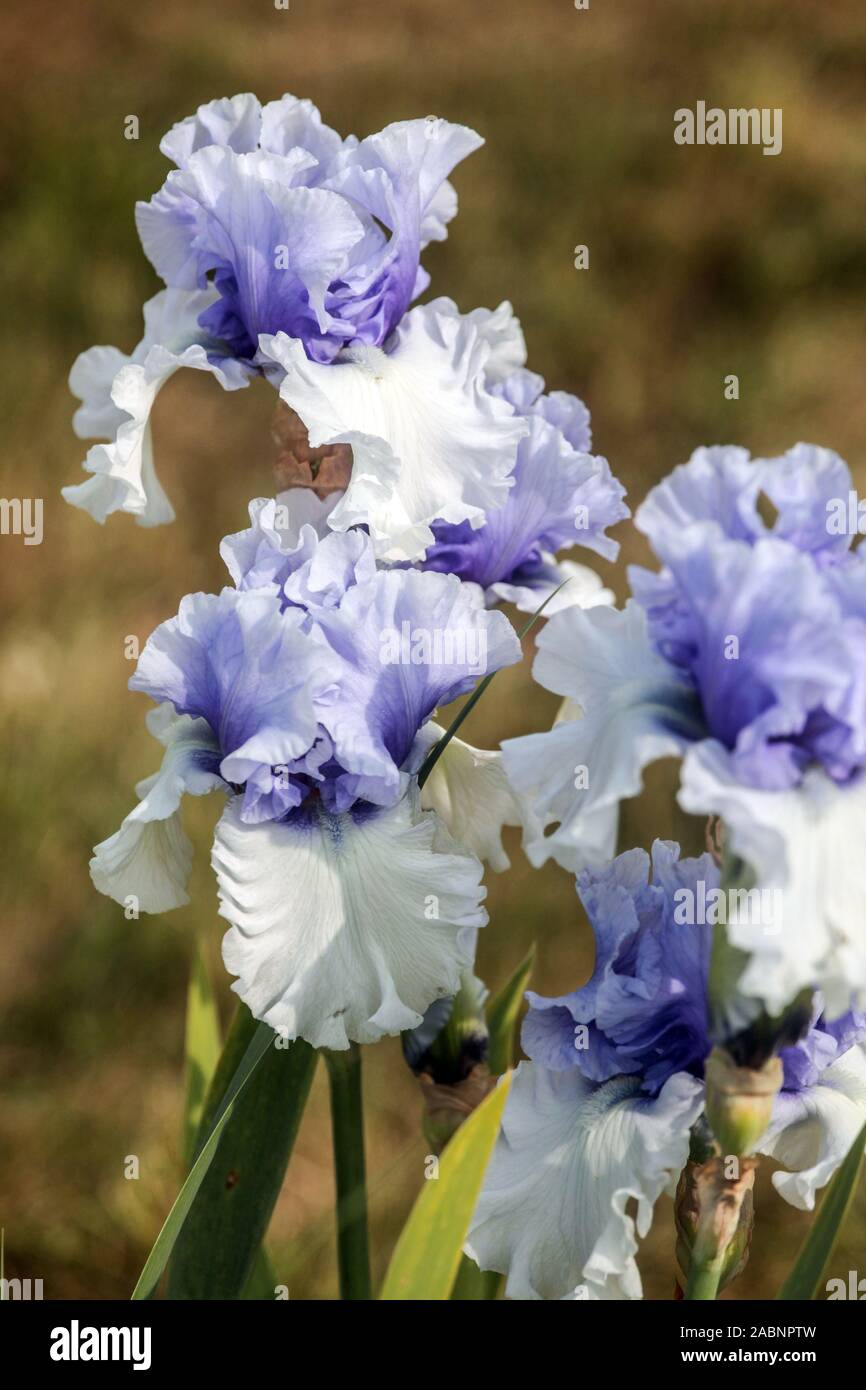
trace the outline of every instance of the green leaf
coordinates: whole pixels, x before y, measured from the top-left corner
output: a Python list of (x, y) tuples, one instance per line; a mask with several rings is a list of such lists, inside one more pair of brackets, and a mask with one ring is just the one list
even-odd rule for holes
[(264, 1246), (259, 1246), (255, 1256), (251, 1272), (243, 1289), (241, 1297), (244, 1301), (273, 1301), (275, 1297), (275, 1291), (280, 1281)]
[[(481, 681), (467, 701), (458, 712), (441, 738), (430, 751), (420, 767), (417, 780), (419, 789), (423, 787), (437, 761), (492, 681), (496, 673), (494, 670)], [(541, 616), (545, 608), (570, 580), (566, 578), (553, 593), (549, 594), (536, 612), (518, 633), (518, 637), (521, 642)]]
[[(169, 1271), (167, 1298), (174, 1300), (241, 1300), (252, 1275), (258, 1253), (280, 1191), (313, 1078), (318, 1054), (306, 1042), (300, 1041), (271, 1047), (233, 1107), (233, 1112), (220, 1141), (216, 1158), (202, 1181), (174, 1250)], [(257, 1024), (243, 1004), (238, 1010), (204, 1106), (205, 1132), (225, 1093), (226, 1081), (254, 1035)], [(274, 1280), (268, 1296), (273, 1297)]]
[(492, 1073), (498, 1076), (514, 1064), (516, 1025), (524, 994), (528, 985), (535, 958), (534, 942), (527, 955), (487, 1008), (487, 1021), (489, 1032), (488, 1062)]
[(196, 937), (187, 1000), (185, 1045), (186, 1063), (186, 1096), (184, 1114), (183, 1150), (185, 1167), (191, 1164), (204, 1107), (205, 1096), (218, 1062), (221, 1050), (221, 1033), (216, 1003), (203, 951), (201, 937)]
[(439, 1161), (439, 1177), (426, 1181), (397, 1242), (380, 1295), (382, 1300), (410, 1300), (433, 1301), (448, 1300), (458, 1274), (463, 1246), (488, 1162), (499, 1131), (501, 1118), (510, 1087), (511, 1075), (507, 1074), (451, 1138)]
[(836, 1173), (823, 1199), (817, 1216), (797, 1259), (796, 1264), (777, 1295), (778, 1300), (814, 1300), (821, 1289), (824, 1271), (832, 1253), (839, 1232), (851, 1203), (861, 1170), (866, 1142), (866, 1124), (864, 1124), (843, 1163)]
[(245, 1085), (273, 1044), (274, 1034), (266, 1024), (260, 1023), (256, 1029), (228, 1086), (211, 1128), (151, 1250), (132, 1295), (133, 1300), (146, 1300), (155, 1291), (198, 1192), (208, 1172), (223, 1132), (231, 1116), (235, 1100), (242, 1092)]
[(497, 1299), (503, 1275), (495, 1271), (481, 1271), (475, 1262), (462, 1254), (456, 1280), (452, 1289), (450, 1297), (452, 1301), (491, 1301)]

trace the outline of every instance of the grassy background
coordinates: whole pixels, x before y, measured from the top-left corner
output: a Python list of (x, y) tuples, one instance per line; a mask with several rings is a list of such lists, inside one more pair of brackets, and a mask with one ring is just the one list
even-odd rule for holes
[[(252, 88), (265, 101), (287, 90), (314, 98), (332, 126), (364, 135), (395, 119), (435, 113), (476, 126), (489, 143), (456, 174), (462, 209), (447, 243), (427, 253), (434, 289), (467, 308), (511, 298), (523, 321), (533, 368), (590, 403), (597, 449), (608, 456), (634, 502), (699, 443), (734, 442), (774, 453), (803, 437), (839, 449), (865, 487), (866, 376), (866, 13), (856, 0), (643, 0), (596, 0), (582, 13), (567, 0), (376, 0), (293, 0), (287, 13), (266, 0), (66, 4), (7, 9), (0, 23), (0, 61), (15, 89), (0, 113), (0, 254), (7, 276), (0, 372), (4, 401), (0, 495), (45, 498), (45, 544), (1, 537), (0, 1016), (0, 1220), (6, 1229), (7, 1274), (44, 1278), (45, 1297), (126, 1297), (178, 1184), (183, 1005), (193, 931), (204, 930), (229, 1013), (207, 846), (217, 805), (189, 807), (197, 853), (192, 906), (162, 919), (129, 923), (88, 881), (89, 848), (113, 830), (131, 804), (132, 782), (154, 769), (157, 749), (143, 729), (144, 699), (126, 692), (125, 636), (146, 637), (188, 591), (222, 585), (217, 539), (244, 523), (247, 498), (269, 491), (271, 391), (264, 384), (230, 397), (199, 373), (179, 374), (161, 396), (155, 416), (159, 468), (179, 514), (175, 526), (154, 533), (115, 516), (103, 531), (58, 498), (61, 484), (77, 480), (84, 451), (71, 433), (67, 370), (77, 352), (97, 341), (131, 347), (140, 336), (140, 303), (159, 287), (135, 240), (133, 201), (156, 190), (167, 169), (156, 144), (169, 125), (209, 98)], [(479, 965), (492, 987), (502, 982), (534, 938), (541, 948), (535, 987), (556, 994), (581, 982), (591, 969), (592, 945), (568, 876), (554, 867), (534, 873), (517, 850), (512, 874), (492, 881)], [(365, 1051), (373, 1232), (379, 1272), (423, 1175), (418, 1096), (392, 1039)], [(319, 1076), (271, 1233), (277, 1265), (294, 1298), (335, 1294), (326, 1096)], [(707, 103), (784, 108), (784, 150), (774, 159), (753, 148), (678, 148), (672, 140), (675, 108)], [(762, 1175), (752, 1264), (737, 1286), (738, 1295), (771, 1296), (807, 1224), (778, 1199)], [(473, 717), (469, 735), (481, 744), (548, 725), (556, 701), (531, 686), (528, 664), (503, 675)], [(671, 809), (672, 768), (660, 767), (622, 818), (622, 848), (672, 834), (695, 850), (703, 832)], [(665, 1202), (641, 1256), (649, 1297), (671, 1296), (673, 1236)], [(862, 1267), (866, 1198), (862, 1193), (830, 1272)], [(622, 526), (623, 561), (644, 558), (639, 538)], [(573, 270), (574, 244), (590, 246), (590, 271)], [(724, 400), (723, 377), (739, 374), (740, 401)], [(141, 1180), (123, 1179), (127, 1154), (139, 1155)], [(123, 139), (126, 115), (140, 117), (140, 140)], [(602, 570), (623, 597), (623, 563)]]

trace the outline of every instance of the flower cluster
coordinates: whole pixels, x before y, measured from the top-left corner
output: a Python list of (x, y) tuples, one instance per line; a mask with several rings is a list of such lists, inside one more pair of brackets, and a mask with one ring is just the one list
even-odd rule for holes
[(595, 572), (555, 555), (575, 545), (611, 558), (618, 549), (605, 530), (628, 513), (606, 461), (590, 454), (589, 413), (575, 397), (553, 392), (525, 368), (524, 336), (509, 304), (464, 315), (447, 298), (409, 309), (428, 282), (419, 260), (428, 242), (442, 239), (457, 207), (449, 172), (482, 142), (471, 130), (434, 119), (398, 123), (363, 141), (339, 138), (310, 103), (287, 96), (264, 107), (247, 95), (211, 103), (169, 131), (160, 148), (176, 166), (154, 198), (136, 209), (141, 243), (166, 286), (145, 308), (145, 337), (130, 357), (99, 347), (78, 358), (70, 382), (83, 403), (74, 420), (79, 434), (106, 436), (87, 456), (90, 479), (65, 495), (99, 520), (120, 509), (147, 525), (172, 519), (153, 467), (149, 413), (160, 385), (181, 365), (208, 370), (229, 390), (265, 377), (306, 426), (311, 446), (337, 442), (351, 446), (352, 470), (346, 489), (323, 500), (306, 488), (251, 503), (249, 529), (225, 538), (221, 550), (235, 588), (189, 596), (148, 641), (130, 685), (158, 703), (147, 724), (165, 749), (161, 771), (139, 787), (140, 801), (117, 833), (95, 848), (91, 874), (98, 889), (143, 911), (161, 912), (184, 903), (192, 850), (180, 823), (180, 798), (217, 790), (229, 797), (212, 851), (223, 915), (230, 924), (223, 953), (239, 994), (255, 1014), (289, 1036), (337, 1048), (415, 1027), (432, 1002), (454, 994), (485, 916), (479, 856), (504, 869), (501, 826), (526, 821), (495, 754), (452, 739), (420, 792), (419, 768), (444, 733), (431, 716), (486, 675), (519, 659), (520, 645), (505, 616), (488, 610), (510, 597), (534, 610), (568, 577), (569, 603), (611, 602)]
[[(866, 561), (837, 521), (852, 480), (832, 451), (800, 444), (780, 458), (752, 460), (741, 448), (701, 449), (650, 493), (635, 516), (661, 567), (629, 569), (632, 596), (621, 610), (595, 570), (565, 554), (576, 547), (609, 561), (619, 550), (608, 530), (629, 515), (622, 487), (593, 446), (587, 407), (527, 369), (523, 333), (509, 303), (464, 313), (447, 297), (414, 304), (430, 283), (420, 259), (457, 213), (451, 171), (483, 142), (472, 130), (434, 118), (396, 123), (362, 141), (330, 130), (310, 101), (242, 96), (210, 103), (169, 131), (160, 148), (175, 167), (136, 218), (143, 247), (165, 287), (144, 308), (145, 336), (130, 355), (102, 346), (81, 355), (71, 373), (78, 435), (96, 440), (67, 499), (101, 522), (119, 510), (150, 526), (173, 519), (154, 467), (149, 416), (162, 383), (181, 366), (208, 371), (229, 392), (260, 378), (275, 389), (312, 450), (333, 448), (350, 463), (339, 492), (301, 487), (250, 502), (248, 525), (220, 545), (233, 586), (187, 596), (147, 642), (129, 686), (154, 700), (147, 722), (164, 756), (118, 831), (94, 849), (93, 883), (116, 901), (154, 914), (185, 904), (193, 848), (181, 824), (181, 798), (218, 791), (227, 799), (212, 842), (227, 967), (248, 1010), (284, 1036), (336, 1051), (402, 1033), (405, 1058), (424, 1082), (437, 1151), (494, 1083), (487, 1064), (503, 1014), (473, 972), (477, 932), (486, 922), (483, 864), (507, 869), (502, 827), (518, 827), (535, 866), (551, 857), (573, 874), (597, 944), (591, 980), (559, 998), (530, 994), (518, 1067), (466, 1247), (483, 1268), (507, 1273), (510, 1298), (640, 1297), (636, 1254), (660, 1195), (721, 1158), (739, 1117), (718, 1077), (758, 1078), (732, 1157), (773, 1156), (780, 1195), (806, 1209), (839, 1166), (866, 1116), (866, 666)], [(532, 673), (565, 701), (553, 728), (482, 751), (435, 723), (436, 711), (522, 656), (502, 603), (545, 617)], [(681, 808), (720, 820), (724, 853), (689, 859), (668, 841), (616, 855), (619, 802), (640, 792), (644, 766), (664, 756), (681, 759)], [(737, 1268), (742, 1246), (731, 1240), (717, 1261)]]

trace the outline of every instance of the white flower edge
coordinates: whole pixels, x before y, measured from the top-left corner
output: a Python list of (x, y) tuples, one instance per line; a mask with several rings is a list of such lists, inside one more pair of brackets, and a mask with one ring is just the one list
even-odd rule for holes
[(774, 1158), (790, 1171), (778, 1171), (772, 1175), (773, 1185), (784, 1199), (801, 1210), (813, 1211), (817, 1191), (830, 1180), (846, 1157), (866, 1120), (866, 1050), (858, 1044), (823, 1072), (818, 1083), (800, 1092), (781, 1092), (775, 1101), (773, 1121), (758, 1147), (759, 1152)]
[[(670, 1191), (689, 1155), (689, 1131), (703, 1105), (703, 1086), (684, 1072), (671, 1077), (655, 1100), (641, 1094), (635, 1078), (619, 1077), (595, 1087), (575, 1069), (555, 1073), (533, 1063), (522, 1062), (515, 1072), (498, 1139), (470, 1227), (465, 1251), (483, 1268), (507, 1274), (506, 1296), (513, 1299), (562, 1299), (584, 1283), (591, 1298), (640, 1299), (641, 1283), (634, 1256), (651, 1223), (655, 1201), (663, 1191)], [(637, 1203), (636, 1220), (626, 1212), (631, 1198)]]
[(419, 1025), (426, 1009), (437, 998), (457, 993), (461, 971), (471, 964), (475, 931), (487, 921), (479, 859), (454, 841), (433, 813), (421, 811), (413, 797), (406, 796), (393, 808), (356, 819), (349, 813), (334, 817), (319, 807), (305, 823), (271, 822), (249, 825), (240, 820), (237, 799), (230, 800), (216, 830), (213, 853), (222, 916), (231, 924), (222, 945), (227, 970), (237, 977), (233, 988), (254, 1014), (287, 1038), (303, 1037), (314, 1046), (346, 1049), (351, 1041), (366, 1043)]
[(527, 853), (537, 867), (551, 857), (571, 872), (602, 863), (613, 855), (619, 803), (641, 791), (643, 767), (658, 758), (681, 755), (688, 743), (688, 717), (684, 712), (690, 693), (648, 643), (644, 611), (631, 602), (621, 611), (600, 604), (587, 609), (571, 606), (553, 615), (540, 635), (532, 676), (543, 687), (567, 698), (568, 714), (549, 731), (504, 741), (502, 749), (506, 773), (516, 792), (529, 799), (538, 824), (545, 829), (528, 842)]
[(784, 792), (747, 787), (735, 778), (727, 750), (717, 741), (707, 741), (689, 750), (682, 767), (679, 802), (690, 814), (717, 814), (724, 820), (731, 849), (752, 867), (759, 888), (776, 894), (772, 922), (752, 920), (754, 913), (732, 914), (727, 930), (732, 943), (751, 955), (738, 989), (763, 1003), (769, 1013), (778, 1015), (802, 988), (819, 988), (824, 995), (826, 1011), (831, 1018), (866, 1002), (866, 872), (862, 853), (866, 835), (866, 776), (841, 786), (816, 767), (807, 771), (799, 787)]
[[(467, 847), (498, 873), (510, 868), (510, 861), (502, 843), (503, 828), (507, 826), (523, 827), (524, 841), (538, 831), (528, 803), (517, 795), (506, 778), (500, 751), (478, 749), (454, 736), (434, 765), (421, 791), (421, 806), (434, 810), (456, 840)], [(431, 720), (421, 733), (431, 749), (444, 734), (445, 730)]]
[(126, 817), (117, 832), (96, 846), (90, 865), (91, 878), (97, 890), (124, 906), (132, 899), (137, 910), (156, 914), (185, 905), (189, 900), (186, 890), (192, 859), (192, 846), (183, 829), (179, 805), (184, 794), (200, 795), (226, 787), (220, 776), (202, 766), (219, 757), (218, 744), (205, 720), (176, 715), (169, 704), (150, 711), (146, 719), (150, 731), (167, 748), (159, 772), (143, 780), (135, 789), (141, 801)]
[(92, 476), (84, 482), (62, 488), (64, 499), (102, 524), (114, 512), (130, 512), (141, 526), (155, 526), (173, 521), (175, 513), (157, 477), (153, 459), (150, 417), (156, 397), (167, 380), (182, 367), (211, 372), (225, 391), (246, 387), (251, 374), (238, 363), (225, 359), (218, 364), (207, 356), (215, 348), (197, 324), (198, 316), (213, 302), (216, 292), (169, 289), (156, 294), (144, 307), (145, 335), (129, 357), (115, 348), (95, 347), (77, 357), (70, 374), (70, 389), (83, 401), (72, 422), (79, 437), (105, 436), (109, 442), (91, 446), (82, 466)]
[(546, 556), (555, 572), (549, 581), (532, 587), (499, 581), (489, 587), (485, 595), (488, 605), (500, 602), (511, 602), (521, 611), (535, 615), (544, 604), (543, 617), (549, 620), (554, 614), (574, 606), (585, 609), (599, 606), (611, 606), (616, 602), (613, 591), (605, 587), (599, 575), (588, 566), (569, 560), (555, 561), (553, 556)]
[(384, 351), (371, 347), (349, 348), (330, 366), (309, 362), (299, 341), (284, 334), (260, 335), (260, 352), (283, 369), (279, 395), (303, 420), (313, 447), (340, 442), (352, 445), (353, 469), (347, 490), (331, 517), (331, 525), (339, 531), (360, 524), (368, 526), (381, 560), (407, 562), (421, 557), (433, 540), (432, 523), (437, 520), (482, 526), (487, 512), (504, 504), (520, 440), (529, 428), (510, 405), (485, 391), (484, 371), (491, 350), (470, 318), (427, 304), (407, 313)]

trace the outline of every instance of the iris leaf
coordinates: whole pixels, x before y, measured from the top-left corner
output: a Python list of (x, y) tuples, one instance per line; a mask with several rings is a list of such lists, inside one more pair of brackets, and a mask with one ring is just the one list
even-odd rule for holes
[(525, 958), (486, 1009), (489, 1036), (488, 1061), (491, 1072), (498, 1076), (514, 1064), (516, 1024), (525, 991), (528, 985), (535, 959), (535, 945), (534, 942)]
[(818, 1213), (794, 1266), (777, 1295), (777, 1300), (815, 1300), (822, 1287), (823, 1275), (851, 1203), (862, 1167), (866, 1140), (866, 1124), (864, 1124), (844, 1161), (836, 1173), (823, 1199)]
[(487, 1166), (499, 1131), (502, 1113), (510, 1089), (511, 1074), (506, 1075), (453, 1136), (439, 1159), (439, 1176), (426, 1181), (398, 1240), (380, 1294), (382, 1300), (440, 1301), (449, 1299), (460, 1269), (461, 1254)]
[[(215, 1158), (200, 1185), (174, 1249), (169, 1269), (167, 1297), (173, 1300), (236, 1300), (244, 1298), (274, 1297), (276, 1279), (266, 1265), (261, 1248), (284, 1178), (313, 1078), (318, 1054), (303, 1040), (277, 1046), (275, 1040), (241, 1094), (237, 1096)], [(207, 1134), (240, 1061), (256, 1035), (258, 1025), (245, 1005), (240, 1005), (232, 1023), (225, 1047), (205, 1102), (200, 1139)]]
[(273, 1044), (274, 1034), (267, 1024), (261, 1023), (257, 1028), (227, 1089), (214, 1121), (146, 1261), (132, 1295), (133, 1301), (146, 1300), (154, 1293), (197, 1194), (211, 1165), (222, 1135), (231, 1116), (235, 1101)]
[(185, 1045), (186, 1061), (186, 1097), (184, 1114), (183, 1150), (186, 1167), (192, 1163), (196, 1139), (202, 1117), (206, 1092), (215, 1071), (221, 1050), (221, 1032), (216, 1002), (203, 950), (201, 938), (195, 940), (187, 1001)]

